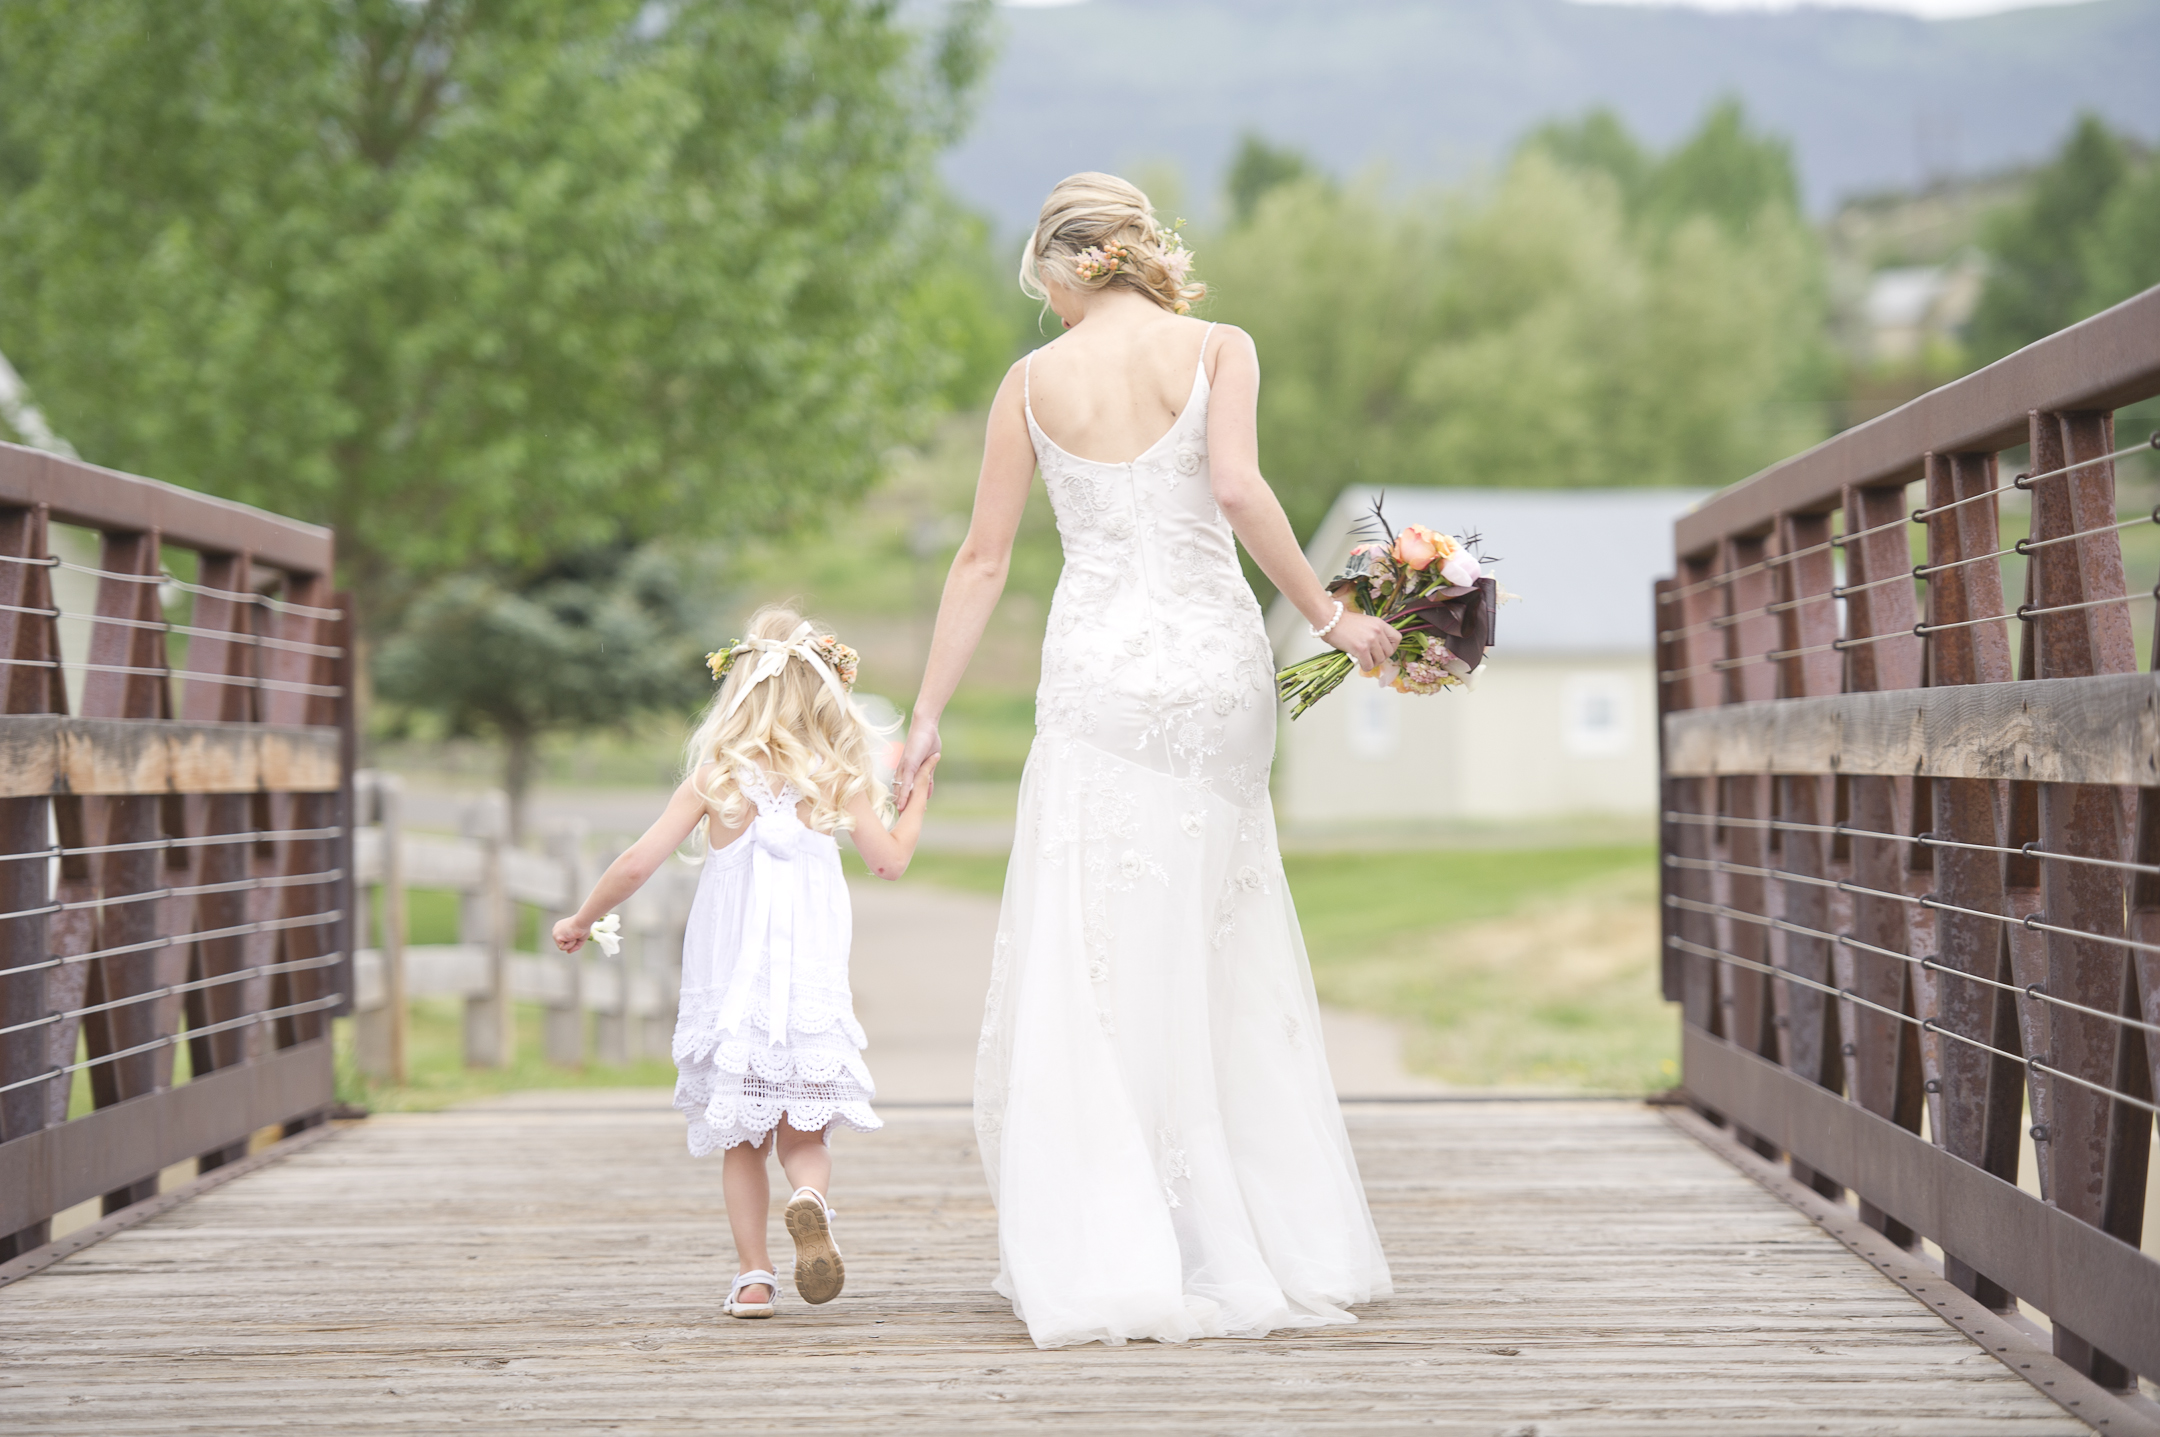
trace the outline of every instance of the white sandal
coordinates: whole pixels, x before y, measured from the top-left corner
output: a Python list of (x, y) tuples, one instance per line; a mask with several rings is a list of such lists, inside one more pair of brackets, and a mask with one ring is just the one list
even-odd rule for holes
[[(777, 1290), (777, 1280), (774, 1274), (761, 1270), (754, 1270), (737, 1275), (723, 1308), (727, 1316), (744, 1319), (769, 1318), (774, 1314)], [(743, 1288), (756, 1285), (766, 1285), (770, 1295), (763, 1303), (752, 1303), (739, 1300)]]
[(831, 1234), (831, 1221), (837, 1214), (827, 1206), (822, 1194), (807, 1186), (796, 1189), (785, 1209), (785, 1223), (796, 1248), (795, 1285), (801, 1299), (813, 1305), (829, 1302), (842, 1292), (845, 1274), (842, 1256)]

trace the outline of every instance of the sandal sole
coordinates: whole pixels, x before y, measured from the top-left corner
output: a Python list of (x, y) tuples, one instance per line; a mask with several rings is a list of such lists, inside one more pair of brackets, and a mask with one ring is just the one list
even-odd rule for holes
[(798, 1295), (808, 1304), (817, 1305), (831, 1301), (843, 1291), (845, 1271), (841, 1255), (832, 1238), (823, 1205), (814, 1198), (800, 1198), (790, 1202), (785, 1211), (785, 1224), (796, 1249), (794, 1280)]

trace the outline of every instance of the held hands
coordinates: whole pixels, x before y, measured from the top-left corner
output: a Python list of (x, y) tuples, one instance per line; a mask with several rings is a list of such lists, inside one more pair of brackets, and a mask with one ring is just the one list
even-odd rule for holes
[(934, 774), (941, 756), (933, 752), (915, 772), (913, 784), (905, 800), (900, 806), (901, 813), (925, 811), (928, 803), (934, 792)]
[(1350, 656), (1361, 670), (1374, 669), (1387, 660), (1400, 645), (1401, 635), (1393, 626), (1374, 616), (1347, 610), (1326, 637), (1326, 642)]
[(936, 722), (917, 723), (911, 727), (894, 779), (894, 799), (899, 808), (906, 809), (912, 798), (912, 790), (925, 763), (932, 761), (942, 752)]

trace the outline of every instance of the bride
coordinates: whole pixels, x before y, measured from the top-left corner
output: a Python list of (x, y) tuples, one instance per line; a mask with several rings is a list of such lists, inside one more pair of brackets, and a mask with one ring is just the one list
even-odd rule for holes
[(1272, 653), (1232, 535), (1327, 641), (1372, 667), (1395, 649), (1395, 631), (1332, 600), (1308, 564), (1256, 461), (1257, 354), (1244, 332), (1180, 316), (1205, 288), (1187, 280), (1191, 257), (1132, 184), (1089, 172), (1066, 179), (1049, 194), (1020, 265), (1021, 288), (1059, 314), (1069, 332), (1014, 366), (994, 399), (970, 529), (949, 574), (897, 781), (902, 794), (939, 743), (938, 724), (1000, 596), (1033, 471), (1041, 469), (1064, 547), (1064, 567), (1048, 617), (1033, 746), (1025, 769), (978, 1056), (975, 1126), (1000, 1225), (998, 1285), (1039, 1346), (1236, 1336), (1356, 1320), (1344, 1308), (1392, 1291), (1331, 1082), (1306, 955), (1275, 842), (1269, 783), (1276, 724)]

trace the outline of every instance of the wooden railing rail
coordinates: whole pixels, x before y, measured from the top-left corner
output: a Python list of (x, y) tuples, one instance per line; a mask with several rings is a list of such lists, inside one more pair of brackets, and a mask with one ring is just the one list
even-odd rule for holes
[[(413, 832), (401, 820), (403, 782), (394, 774), (364, 769), (356, 778), (360, 825), (355, 831), (355, 874), (362, 893), (355, 973), (356, 1056), (361, 1072), (384, 1081), (403, 1084), (410, 1000), (454, 996), (465, 1001), (464, 1056), (468, 1067), (506, 1066), (515, 1056), (514, 1003), (537, 1003), (544, 1011), (541, 1048), (547, 1062), (576, 1069), (589, 1060), (611, 1066), (669, 1054), (680, 978), (681, 945), (699, 870), (671, 862), (621, 908), (624, 945), (611, 957), (592, 944), (572, 958), (552, 948), (547, 935), (555, 919), (575, 910), (612, 853), (596, 856), (581, 826), (552, 833), (542, 853), (507, 843), (507, 801), (498, 791), (478, 794), (462, 813), (460, 836)], [(405, 917), (411, 888), (455, 891), (460, 903), (459, 943), (410, 945)], [(539, 909), (533, 949), (515, 949), (517, 905)]]
[[(2056, 1353), (2106, 1387), (2160, 1379), (2160, 1264), (2139, 1250), (2160, 1066), (2160, 649), (2140, 668), (2137, 632), (2151, 632), (2160, 549), (2147, 542), (2133, 583), (2125, 565), (2125, 533), (2160, 525), (2160, 510), (2119, 512), (2116, 464), (2160, 439), (2115, 434), (2114, 410), (2160, 394), (2160, 287), (1727, 489), (1676, 523), (1674, 576), (1657, 584), (1665, 993), (1683, 1009), (1683, 1083), (1690, 1102), (1829, 1197), (1854, 1196), (1864, 1219), (1897, 1245), (1938, 1244), (1948, 1280), (2013, 1320), (2018, 1298), (2049, 1316)], [(1998, 452), (2029, 445), (2023, 473), (2003, 483)]]
[(185, 490), (12, 445), (0, 444), (0, 1262), (45, 1245), (56, 1212), (95, 1198), (108, 1214), (155, 1195), (161, 1170), (189, 1160), (202, 1172), (241, 1157), (258, 1131), (319, 1123), (333, 1096), (329, 1019), (349, 1006), (351, 687), (348, 601), (334, 591), (330, 531)]

